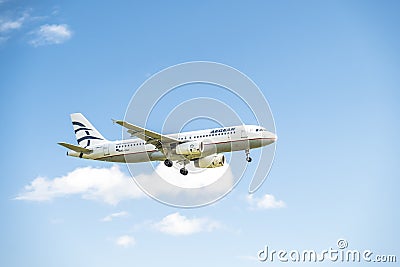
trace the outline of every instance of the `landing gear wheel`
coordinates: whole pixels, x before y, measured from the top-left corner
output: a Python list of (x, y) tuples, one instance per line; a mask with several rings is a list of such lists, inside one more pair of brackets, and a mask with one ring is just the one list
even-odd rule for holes
[(248, 149), (245, 150), (246, 156), (246, 160), (247, 162), (251, 162), (252, 160), (252, 158), (250, 156), (250, 150)]
[(185, 176), (188, 174), (188, 170), (185, 168), (181, 168), (180, 171), (181, 174)]
[(172, 167), (173, 163), (171, 160), (167, 159), (164, 161), (164, 164), (168, 167)]

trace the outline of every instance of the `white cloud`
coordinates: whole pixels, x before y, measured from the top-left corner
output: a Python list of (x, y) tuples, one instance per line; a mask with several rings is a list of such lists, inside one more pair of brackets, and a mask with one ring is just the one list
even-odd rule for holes
[(22, 21), (20, 20), (16, 20), (14, 21), (10, 20), (6, 21), (2, 20), (0, 22), (0, 32), (4, 32), (13, 30), (18, 29), (22, 26)]
[(60, 44), (68, 40), (72, 37), (72, 32), (67, 24), (46, 24), (41, 26), (35, 31), (31, 33), (35, 35), (35, 36), (33, 40), (30, 41), (30, 44), (36, 47), (38, 46), (56, 44)]
[(19, 18), (15, 19), (10, 19), (0, 18), (0, 33), (3, 33), (12, 31), (21, 28), (24, 22), (29, 16), (29, 14), (27, 13), (23, 13)]
[(252, 209), (269, 209), (282, 208), (286, 206), (286, 204), (281, 200), (276, 200), (274, 196), (270, 194), (266, 194), (262, 197), (260, 198), (254, 198), (252, 194), (247, 196), (247, 200), (250, 205), (251, 210)]
[(192, 162), (185, 167), (189, 170), (189, 175), (185, 176), (181, 175), (179, 171), (180, 165), (176, 164), (170, 168), (166, 167), (163, 163), (159, 163), (151, 173), (144, 172), (137, 174), (133, 173), (137, 182), (146, 192), (162, 202), (174, 205), (189, 206), (196, 206), (212, 202), (229, 192), (233, 187), (236, 181), (229, 164), (216, 168), (205, 169), (195, 168)]
[(127, 217), (129, 214), (129, 213), (125, 211), (120, 211), (122, 212), (113, 213), (101, 219), (101, 221), (106, 222), (112, 221), (115, 218)]
[(29, 18), (29, 14), (26, 12), (22, 14), (17, 18), (12, 19), (4, 17), (0, 17), (0, 44), (4, 43), (10, 39), (10, 36), (12, 32), (21, 28), (26, 20)]
[(118, 237), (115, 242), (117, 246), (127, 247), (131, 246), (135, 244), (135, 239), (132, 237), (127, 235), (123, 235), (123, 236)]
[[(131, 176), (124, 174), (119, 168), (117, 164), (109, 168), (94, 168), (90, 167), (78, 168), (65, 175), (51, 179), (40, 176), (31, 181), (15, 199), (19, 200), (36, 201), (48, 201), (56, 198), (74, 195), (80, 195), (83, 199), (98, 200), (112, 205), (116, 205), (123, 200), (144, 197), (145, 195), (132, 180)], [(205, 198), (205, 203), (211, 199), (215, 199), (229, 190), (234, 185), (234, 179), (231, 171), (228, 165), (210, 170), (220, 169), (219, 172), (223, 174), (218, 181), (218, 185), (209, 190), (204, 190), (196, 194), (188, 195), (186, 188), (176, 187), (172, 190), (156, 182), (154, 178), (159, 178), (160, 173), (164, 173), (169, 175), (169, 179), (175, 179), (176, 183), (183, 181), (183, 178), (187, 178), (184, 185), (190, 188), (197, 186), (201, 186), (212, 178), (209, 171), (194, 172), (187, 176), (183, 176), (179, 173), (179, 169), (165, 167), (163, 163), (160, 163), (151, 174), (138, 174), (135, 179), (141, 181), (141, 185), (145, 184), (145, 188), (151, 188), (153, 196), (157, 197), (161, 196), (174, 200), (178, 198), (193, 199), (197, 201), (201, 201)]]
[(153, 228), (160, 232), (171, 235), (188, 235), (201, 232), (210, 232), (221, 227), (221, 225), (219, 222), (211, 220), (207, 218), (196, 218), (190, 219), (176, 212), (165, 217), (159, 222), (151, 224)]
[(96, 168), (90, 167), (78, 168), (64, 176), (49, 179), (42, 177), (38, 177), (32, 181), (29, 185), (25, 186), (24, 191), (18, 195), (15, 199), (19, 200), (38, 201), (47, 201), (59, 197), (63, 197), (71, 195), (80, 195), (85, 199), (98, 200), (113, 205), (117, 205), (121, 200), (139, 198), (145, 196), (142, 192), (136, 185), (131, 178), (122, 172), (116, 164), (110, 168)]

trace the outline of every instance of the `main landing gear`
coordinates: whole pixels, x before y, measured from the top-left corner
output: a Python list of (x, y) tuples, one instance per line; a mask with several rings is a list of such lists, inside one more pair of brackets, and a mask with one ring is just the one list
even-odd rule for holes
[[(183, 166), (180, 170), (180, 173), (185, 176), (188, 175), (188, 171), (185, 167), (186, 164), (184, 162), (184, 168)], [(173, 162), (171, 160), (167, 159), (164, 162), (165, 166), (170, 167), (172, 167), (173, 166)]]
[(164, 161), (164, 164), (168, 167), (172, 167), (173, 163), (171, 160), (167, 159)]
[(188, 174), (188, 170), (186, 168), (186, 164), (187, 164), (190, 162), (186, 160), (183, 160), (183, 166), (180, 170), (180, 173), (185, 176)]
[(185, 176), (188, 174), (188, 170), (184, 167), (180, 169), (180, 173)]
[(252, 160), (252, 158), (250, 156), (250, 150), (248, 149), (245, 150), (246, 156), (246, 161), (250, 163)]

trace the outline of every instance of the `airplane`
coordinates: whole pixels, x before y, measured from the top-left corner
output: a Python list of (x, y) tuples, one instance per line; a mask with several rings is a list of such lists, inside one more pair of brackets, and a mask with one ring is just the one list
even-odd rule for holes
[(224, 152), (239, 151), (245, 151), (247, 162), (251, 162), (250, 149), (258, 148), (272, 144), (277, 141), (277, 136), (273, 133), (260, 126), (254, 125), (243, 125), (169, 134), (166, 135), (149, 130), (122, 120), (113, 120), (113, 122), (126, 128), (132, 139), (112, 141), (107, 140), (100, 133), (81, 113), (74, 113), (70, 115), (72, 122), (78, 145), (60, 142), (58, 144), (68, 149), (67, 154), (69, 156), (87, 159), (123, 163), (135, 163), (153, 161), (163, 161), (167, 167), (172, 167), (174, 161), (183, 166), (180, 170), (181, 175), (187, 175), (188, 171), (186, 165), (193, 161), (196, 168), (214, 168), (223, 166), (225, 162)]

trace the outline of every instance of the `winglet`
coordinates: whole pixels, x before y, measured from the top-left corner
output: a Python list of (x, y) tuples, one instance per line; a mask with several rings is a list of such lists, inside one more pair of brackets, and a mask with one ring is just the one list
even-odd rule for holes
[(125, 121), (119, 120), (114, 120), (113, 118), (113, 122), (115, 125), (115, 123), (120, 125), (124, 127), (125, 127), (124, 122)]

